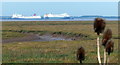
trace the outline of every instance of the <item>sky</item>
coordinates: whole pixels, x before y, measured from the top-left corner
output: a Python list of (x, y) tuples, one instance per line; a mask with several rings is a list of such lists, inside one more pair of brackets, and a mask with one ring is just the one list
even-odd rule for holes
[(72, 16), (76, 16), (89, 15), (94, 15), (109, 16), (117, 16), (118, 14), (118, 2), (14, 2), (10, 1), (12, 2), (5, 1), (7, 2), (2, 2), (2, 15), (5, 16), (11, 16), (11, 15), (16, 13), (17, 14), (22, 14), (26, 16), (29, 16), (34, 14), (35, 12), (37, 15), (41, 15), (42, 16), (47, 13), (59, 14), (63, 13), (67, 13)]
[[(29, 0), (29, 2), (118, 2), (120, 0)], [(28, 2), (28, 0), (1, 0), (4, 2)]]

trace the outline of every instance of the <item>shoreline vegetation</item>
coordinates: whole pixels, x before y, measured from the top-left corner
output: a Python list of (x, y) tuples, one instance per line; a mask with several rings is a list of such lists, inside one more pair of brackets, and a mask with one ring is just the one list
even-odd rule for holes
[[(30, 63), (28, 62), (37, 63), (59, 63), (78, 63), (78, 60), (77, 62), (76, 58), (75, 54), (77, 50), (76, 49), (80, 46), (84, 46), (86, 49), (86, 57), (87, 59), (83, 62), (86, 63), (97, 63), (96, 49), (95, 44), (96, 46), (96, 36), (93, 30), (93, 21), (24, 21), (20, 22), (12, 21), (10, 22), (2, 22), (2, 33), (3, 45), (2, 46), (4, 51), (3, 52), (3, 63)], [(118, 21), (106, 21), (107, 25), (106, 28), (111, 28), (113, 32), (113, 39), (115, 42), (115, 47), (114, 51), (111, 56), (110, 63), (117, 63), (118, 61), (118, 56), (117, 58), (118, 50), (118, 39), (120, 39), (118, 36)], [(60, 38), (58, 37), (65, 39), (65, 40), (51, 40), (51, 41), (40, 38), (40, 36), (43, 37), (49, 36), (51, 38)], [(40, 39), (45, 40), (43, 41), (35, 41), (33, 40), (37, 40)], [(7, 43), (9, 42), (9, 44), (4, 44), (5, 43), (3, 42)], [(9, 40), (6, 42), (5, 41), (5, 40)], [(101, 51), (102, 53), (103, 55), (103, 51)], [(71, 40), (66, 40), (68, 39), (70, 39)], [(90, 59), (93, 58), (93, 60)], [(13, 41), (10, 41), (11, 40)]]

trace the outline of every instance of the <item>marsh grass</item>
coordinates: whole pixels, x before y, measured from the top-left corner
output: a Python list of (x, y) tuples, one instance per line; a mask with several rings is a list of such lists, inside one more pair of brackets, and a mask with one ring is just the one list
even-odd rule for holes
[[(94, 42), (97, 40), (82, 40), (80, 41), (59, 41), (43, 42), (24, 42), (20, 43), (22, 42), (15, 43), (3, 44), (3, 62), (6, 63), (12, 62), (13, 63), (22, 63), (26, 62), (35, 63), (41, 63), (39, 62), (46, 63), (77, 63), (76, 56), (76, 52), (79, 47), (82, 46), (85, 48), (86, 52), (86, 58), (84, 62), (85, 63), (97, 63), (96, 47), (96, 43)], [(115, 40), (115, 49), (114, 53), (111, 54), (110, 62), (112, 63), (116, 63), (118, 59), (117, 58), (117, 54), (118, 52), (117, 47), (118, 49), (117, 44), (117, 40)], [(103, 54), (103, 52), (101, 49), (101, 53)], [(92, 57), (92, 61), (91, 59)]]
[[(78, 61), (76, 59), (76, 52), (79, 47), (82, 46), (85, 48), (86, 52), (86, 57), (85, 61), (82, 62), (87, 63), (99, 63), (97, 62), (96, 41), (97, 35), (94, 33), (93, 28), (93, 21), (56, 21), (45, 22), (39, 21), (35, 22), (29, 21), (31, 22), (3, 22), (3, 38), (7, 38), (6, 37), (7, 34), (8, 38), (12, 36), (15, 37), (17, 37), (13, 35), (15, 34), (19, 37), (24, 36), (20, 31), (36, 33), (45, 34), (45, 33), (58, 34), (62, 33), (68, 35), (81, 34), (89, 36), (88, 38), (92, 38), (92, 40), (90, 39), (85, 39), (73, 41), (55, 41), (37, 42), (17, 42), (5, 44), (3, 44), (3, 63), (78, 63)], [(114, 52), (111, 54), (110, 63), (117, 63), (118, 61), (118, 25), (117, 21), (108, 21), (106, 22), (107, 24), (106, 29), (108, 28), (112, 29), (113, 33), (113, 39), (115, 43)], [(102, 57), (103, 59), (103, 49), (101, 51)], [(19, 31), (17, 32), (12, 32), (14, 31)], [(101, 46), (100, 46), (100, 48), (104, 48)], [(102, 37), (101, 35), (100, 40)]]
[(7, 31), (9, 32), (2, 32), (2, 39), (7, 39), (19, 37), (23, 37), (27, 35), (24, 34), (15, 32), (11, 32)]

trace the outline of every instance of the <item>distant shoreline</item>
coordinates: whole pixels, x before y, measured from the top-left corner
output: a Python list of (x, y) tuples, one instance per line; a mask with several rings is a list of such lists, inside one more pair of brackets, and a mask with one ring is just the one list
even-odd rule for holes
[(11, 16), (0, 16), (0, 21), (4, 21), (2, 22), (7, 21), (94, 21), (95, 18), (102, 18), (108, 21), (118, 21), (119, 19), (119, 17), (117, 16), (72, 16), (65, 18), (67, 17), (61, 17), (63, 18), (59, 17), (54, 17), (42, 18), (44, 17), (40, 18), (36, 18), (38, 19), (32, 18), (33, 19), (29, 18), (11, 18)]
[[(83, 21), (81, 20), (57, 20), (59, 21), (55, 20), (38, 20), (33, 22), (41, 22), (54, 21), (58, 21), (56, 22), (61, 21)], [(32, 20), (24, 21), (25, 20), (21, 21), (17, 20), (18, 21), (14, 20), (16, 21), (6, 21), (0, 20), (0, 22), (30, 22)], [(120, 20), (105, 20), (108, 21), (120, 21)], [(95, 21), (93, 20), (83, 20), (86, 21)]]

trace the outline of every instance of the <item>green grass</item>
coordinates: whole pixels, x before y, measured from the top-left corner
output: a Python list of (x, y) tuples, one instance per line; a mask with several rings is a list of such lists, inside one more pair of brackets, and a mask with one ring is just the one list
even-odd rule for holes
[(23, 37), (27, 35), (21, 33), (15, 32), (8, 32), (10, 31), (6, 32), (3, 31), (2, 34), (2, 39), (7, 39), (19, 37)]
[[(6, 63), (12, 62), (13, 63), (22, 63), (26, 62), (27, 64), (27, 62), (36, 63), (42, 62), (43, 63), (77, 63), (76, 56), (76, 52), (79, 47), (82, 46), (85, 48), (86, 52), (86, 58), (84, 62), (85, 63), (97, 63), (96, 45), (95, 41), (97, 40), (82, 40), (80, 41), (59, 41), (43, 42), (21, 42), (15, 43), (3, 44), (3, 62)], [(116, 63), (118, 59), (117, 56), (118, 47), (117, 46), (117, 41), (119, 40), (115, 40), (115, 49), (114, 53), (111, 54), (110, 63)], [(101, 54), (103, 55), (103, 50), (101, 50)], [(91, 59), (92, 57), (92, 61)]]
[[(81, 33), (86, 35), (90, 35), (92, 37), (97, 36), (94, 34), (93, 25), (93, 21), (61, 21), (55, 22), (57, 21), (44, 22), (40, 21), (36, 22), (30, 22), (32, 21), (28, 22), (4, 22), (3, 25), (3, 30), (18, 30), (33, 31), (41, 31), (56, 32), (60, 31), (63, 32), (77, 33)], [(116, 21), (108, 21), (106, 22), (107, 24), (106, 28), (109, 28), (113, 30), (113, 35), (118, 35), (118, 22)], [(56, 25), (51, 25), (51, 24), (55, 24)]]
[[(97, 35), (94, 33), (93, 26), (93, 21), (59, 21), (41, 22), (35, 22), (29, 21), (31, 22), (3, 22), (3, 37), (4, 39), (9, 38), (21, 37), (25, 36), (22, 32), (28, 32), (42, 34), (50, 33), (51, 34), (55, 33), (56, 34), (61, 34), (61, 33), (65, 35), (72, 36), (77, 35), (75, 34), (80, 34), (87, 35), (89, 39), (83, 39), (75, 41), (61, 41), (37, 42), (14, 42), (16, 43), (3, 44), (3, 62), (6, 63), (42, 63), (75, 63), (79, 62), (76, 59), (76, 52), (78, 48), (78, 47), (82, 46), (85, 48), (86, 52), (86, 58), (84, 62), (85, 63), (99, 63), (97, 62), (96, 45), (96, 39)], [(110, 63), (117, 63), (118, 61), (118, 26), (118, 22), (116, 21), (106, 21), (107, 24), (106, 29), (108, 28), (112, 29), (113, 35), (113, 40), (115, 43), (115, 45), (114, 52), (111, 54)], [(102, 51), (101, 49), (102, 59), (103, 57), (103, 48), (101, 45)], [(102, 37), (103, 36), (99, 37), (102, 38)]]

